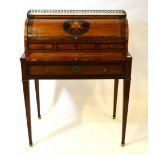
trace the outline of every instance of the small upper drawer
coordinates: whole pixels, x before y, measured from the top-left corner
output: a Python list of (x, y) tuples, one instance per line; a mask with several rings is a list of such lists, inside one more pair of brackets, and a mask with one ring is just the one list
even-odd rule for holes
[(122, 49), (124, 48), (124, 44), (122, 43), (99, 43), (99, 49), (104, 49), (108, 50), (109, 48), (109, 50), (114, 49), (119, 49), (117, 50)]
[(90, 49), (91, 50), (96, 49), (96, 44), (94, 43), (78, 43), (80, 44), (74, 43), (69, 43), (63, 44), (59, 43), (61, 44), (57, 44), (57, 50), (89, 50)]
[(33, 43), (29, 44), (29, 49), (32, 50), (52, 50), (53, 48), (53, 44), (41, 43), (42, 44), (38, 43)]
[(96, 49), (96, 44), (95, 43), (89, 44), (91, 43), (87, 44), (78, 44), (78, 49), (86, 49), (86, 50), (90, 49), (91, 50)]
[(57, 43), (56, 48), (58, 50), (74, 50), (78, 48), (77, 44), (60, 44), (62, 43), (58, 44)]

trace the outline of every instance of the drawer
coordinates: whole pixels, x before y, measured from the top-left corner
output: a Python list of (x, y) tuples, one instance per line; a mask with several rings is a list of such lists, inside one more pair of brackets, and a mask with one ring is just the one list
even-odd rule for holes
[(114, 74), (123, 74), (124, 70), (122, 65), (118, 65), (119, 64), (115, 65), (63, 65), (31, 65), (29, 69), (29, 74), (32, 76), (40, 76), (38, 75), (42, 76), (59, 75), (100, 75), (105, 74), (109, 75)]
[(45, 43), (39, 44), (41, 43), (36, 44), (32, 43), (34, 44), (29, 44), (29, 49), (32, 50), (52, 50), (53, 48), (53, 44), (49, 44)]
[(77, 49), (82, 50), (86, 50), (90, 49), (91, 50), (96, 49), (96, 44), (94, 43), (90, 44), (92, 43), (84, 43), (86, 44), (80, 43), (78, 44), (74, 43), (76, 44), (72, 43), (67, 43), (65, 44), (57, 44), (57, 50), (79, 50)]
[(117, 50), (122, 49), (124, 48), (124, 44), (122, 43), (100, 43), (99, 45), (99, 49), (104, 49), (108, 50), (109, 48), (109, 50), (113, 49), (117, 49), (115, 50), (119, 49)]

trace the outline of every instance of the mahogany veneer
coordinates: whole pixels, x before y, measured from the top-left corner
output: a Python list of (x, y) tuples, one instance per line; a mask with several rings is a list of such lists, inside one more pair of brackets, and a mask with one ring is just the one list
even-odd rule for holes
[(127, 119), (131, 73), (132, 58), (128, 51), (128, 23), (125, 11), (121, 10), (30, 10), (27, 14), (27, 18), (25, 24), (25, 33), (24, 37), (25, 45), (25, 51), (21, 58), (22, 77), (27, 121), (29, 144), (32, 145), (31, 121), (30, 108), (29, 81), (31, 79), (35, 80), (36, 95), (38, 112), (38, 117), (41, 118), (40, 110), (39, 87), (39, 80), (42, 79), (115, 79), (114, 90), (114, 96), (113, 119), (116, 115), (117, 95), (119, 78), (124, 80), (123, 91), (123, 107), (122, 130), (122, 140), (121, 144), (125, 145), (125, 136)]

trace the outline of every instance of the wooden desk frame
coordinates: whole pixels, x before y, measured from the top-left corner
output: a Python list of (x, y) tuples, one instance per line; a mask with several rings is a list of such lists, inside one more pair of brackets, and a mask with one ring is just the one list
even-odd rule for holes
[[(31, 147), (33, 144), (32, 138), (31, 123), (30, 101), (29, 86), (29, 80), (32, 79), (35, 81), (35, 86), (37, 103), (38, 117), (41, 118), (40, 109), (39, 89), (39, 80), (42, 79), (113, 79), (115, 80), (114, 85), (114, 97), (113, 116), (114, 120), (116, 116), (117, 96), (119, 79), (123, 79), (124, 80), (123, 85), (123, 106), (122, 125), (122, 139), (121, 143), (123, 147), (125, 144), (125, 138), (126, 130), (127, 118), (128, 110), (129, 96), (130, 88), (131, 74), (132, 58), (130, 54), (129, 53), (127, 54), (125, 62), (122, 63), (124, 66), (125, 71), (123, 76), (110, 75), (106, 76), (102, 75), (103, 76), (94, 75), (90, 77), (91, 76), (82, 76), (82, 75), (70, 77), (64, 76), (66, 75), (59, 77), (61, 76), (30, 76), (28, 70), (30, 64), (31, 63), (26, 60), (25, 54), (21, 57), (21, 61), (22, 75), (23, 88), (25, 103), (26, 114), (28, 131), (29, 143)], [(40, 62), (35, 62), (36, 64), (40, 64)], [(45, 63), (49, 64), (48, 62)]]

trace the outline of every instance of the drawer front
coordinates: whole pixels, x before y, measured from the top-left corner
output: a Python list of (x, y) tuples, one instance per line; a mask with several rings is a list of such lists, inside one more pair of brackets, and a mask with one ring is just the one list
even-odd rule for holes
[(39, 44), (29, 44), (29, 49), (32, 50), (52, 50), (53, 48), (53, 44), (41, 43), (43, 44), (37, 43)]
[(99, 45), (99, 49), (102, 49), (109, 50), (107, 49), (112, 50), (112, 49), (116, 50), (118, 49), (119, 50), (124, 49), (124, 44), (122, 43), (100, 43)]
[[(94, 50), (98, 49), (103, 50), (123, 50), (125, 46), (124, 45), (123, 43), (98, 43), (98, 48), (96, 43), (59, 43), (57, 44), (56, 45), (56, 50)], [(54, 48), (54, 44), (52, 43), (29, 43), (29, 50), (53, 50)]]
[(96, 44), (94, 43), (90, 44), (92, 43), (88, 43), (82, 44), (83, 43), (80, 44), (69, 43), (65, 44), (57, 44), (56, 48), (57, 46), (57, 50), (86, 50), (90, 49), (91, 50), (96, 49)]
[(124, 73), (124, 70), (122, 65), (67, 65), (63, 66), (59, 65), (31, 65), (29, 69), (29, 72), (30, 76), (42, 76), (59, 75), (105, 75), (103, 74), (108, 75), (119, 75)]

